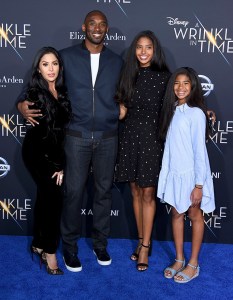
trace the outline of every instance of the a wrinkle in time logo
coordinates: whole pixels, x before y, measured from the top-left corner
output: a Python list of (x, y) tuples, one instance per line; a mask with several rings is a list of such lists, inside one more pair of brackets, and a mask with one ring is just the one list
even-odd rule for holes
[[(213, 142), (218, 152), (222, 155), (223, 155), (222, 151), (220, 149), (217, 145), (218, 144), (227, 144), (228, 142), (228, 138), (229, 134), (233, 133), (233, 121), (229, 120), (225, 122), (218, 120), (213, 128), (213, 132), (210, 134), (210, 138), (211, 142)], [(204, 75), (198, 75), (201, 83), (203, 94), (203, 96), (208, 97), (210, 93), (214, 90), (214, 85), (208, 77)]]
[(22, 226), (20, 225), (19, 221), (27, 221), (27, 216), (30, 211), (32, 208), (31, 201), (32, 203), (31, 199), (22, 199), (14, 198), (12, 199), (7, 198), (0, 200), (0, 217), (3, 221), (7, 221), (10, 220), (14, 221), (21, 230), (23, 230)]
[[(217, 230), (222, 228), (222, 223), (226, 220), (228, 211), (228, 208), (224, 206), (221, 207), (217, 208), (216, 208), (214, 212), (206, 214), (203, 212), (205, 226), (206, 226), (211, 235), (217, 238), (216, 231)], [(165, 205), (167, 214), (171, 214), (171, 207), (167, 205)], [(184, 216), (185, 220), (190, 222), (189, 225), (192, 226), (192, 224), (187, 215)]]
[(196, 22), (191, 26), (191, 22), (185, 19), (180, 19), (176, 17), (167, 17), (167, 22), (173, 29), (176, 40), (188, 40), (190, 46), (194, 47), (194, 46), (198, 47), (201, 53), (214, 53), (216, 52), (220, 54), (227, 64), (231, 65), (227, 59), (225, 55), (233, 53), (233, 41), (230, 35), (228, 28), (217, 28), (211, 27), (207, 28), (207, 25), (204, 26), (201, 20), (195, 15)]
[(128, 5), (132, 3), (132, 0), (96, 0), (97, 3), (102, 4), (108, 4), (106, 5), (112, 4), (117, 6), (115, 7), (118, 7), (127, 18), (127, 14), (125, 10), (126, 5)]
[(2, 114), (4, 115), (0, 116), (0, 136), (5, 137), (13, 138), (17, 143), (21, 145), (21, 143), (18, 138), (18, 137), (22, 138), (25, 136), (26, 132), (26, 126), (24, 122), (23, 121), (22, 117), (17, 114), (11, 114), (13, 115), (7, 114)]
[(112, 3), (125, 4), (131, 4), (132, 2), (132, 0), (96, 0), (97, 3), (110, 3), (108, 4)]
[(27, 46), (27, 38), (31, 36), (31, 25), (29, 24), (20, 24), (10, 23), (12, 24), (4, 23), (0, 23), (0, 48), (11, 48), (17, 55), (22, 61), (23, 59), (18, 49), (25, 49)]
[(217, 121), (213, 129), (213, 133), (210, 135), (210, 139), (212, 143), (213, 142), (216, 148), (221, 155), (224, 156), (223, 153), (217, 145), (218, 144), (228, 144), (229, 133), (230, 134), (232, 134), (233, 132), (233, 121), (231, 121), (229, 120), (224, 122), (219, 120), (220, 121)]

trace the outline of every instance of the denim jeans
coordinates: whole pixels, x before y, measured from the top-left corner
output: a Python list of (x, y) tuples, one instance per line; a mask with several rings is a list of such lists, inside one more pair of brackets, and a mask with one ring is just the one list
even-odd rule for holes
[(93, 226), (92, 230), (93, 248), (105, 248), (107, 245), (107, 241), (110, 231), (111, 194), (112, 182), (113, 182), (114, 170), (117, 152), (118, 136), (102, 139), (88, 139), (67, 135), (65, 146), (66, 159), (65, 178), (65, 186), (61, 226), (61, 231), (63, 243), (63, 250), (74, 253), (78, 252), (77, 241), (81, 233), (81, 210), (83, 202), (83, 195), (86, 185), (89, 172), (90, 164), (92, 165), (94, 182), (93, 217)]

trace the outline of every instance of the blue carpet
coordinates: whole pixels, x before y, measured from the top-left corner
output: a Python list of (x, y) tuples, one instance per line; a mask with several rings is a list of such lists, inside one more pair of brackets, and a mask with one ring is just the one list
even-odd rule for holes
[[(119, 239), (110, 239), (108, 248), (113, 260), (111, 265), (103, 267), (97, 264), (96, 260), (91, 248), (91, 241), (88, 239), (82, 239), (78, 242), (80, 247), (79, 256), (83, 266), (83, 271), (78, 273), (72, 273), (65, 269), (62, 259), (62, 255), (60, 251), (58, 253), (59, 266), (64, 270), (64, 276), (51, 276), (46, 273), (45, 266), (40, 271), (38, 259), (32, 261), (28, 249), (31, 241), (31, 237), (21, 236), (0, 236), (0, 266), (1, 270), (0, 287), (0, 299), (9, 300), (41, 299), (46, 300), (75, 299), (79, 300), (88, 299), (102, 300), (113, 299), (164, 299), (224, 299), (233, 299), (233, 245), (219, 244), (203, 244), (200, 255), (200, 264), (201, 268), (199, 277), (187, 284), (178, 284), (163, 277), (163, 269), (174, 259), (174, 250), (172, 242), (163, 242), (153, 241), (152, 257), (150, 258), (148, 271), (140, 273), (136, 270), (135, 263), (130, 260), (129, 256), (134, 248), (136, 247), (137, 241), (133, 240)], [(190, 243), (185, 243), (185, 254), (190, 255)]]

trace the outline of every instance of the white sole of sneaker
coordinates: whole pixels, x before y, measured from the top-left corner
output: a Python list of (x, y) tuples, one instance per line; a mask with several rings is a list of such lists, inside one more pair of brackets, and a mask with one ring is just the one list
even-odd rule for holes
[(78, 272), (82, 271), (82, 266), (80, 267), (73, 268), (67, 265), (66, 265), (64, 257), (63, 256), (64, 263), (67, 269), (68, 270), (72, 272)]
[(106, 266), (111, 264), (112, 263), (112, 259), (111, 259), (108, 261), (101, 261), (98, 259), (96, 254), (94, 250), (93, 251), (93, 252), (95, 255), (97, 259), (98, 264), (102, 266)]

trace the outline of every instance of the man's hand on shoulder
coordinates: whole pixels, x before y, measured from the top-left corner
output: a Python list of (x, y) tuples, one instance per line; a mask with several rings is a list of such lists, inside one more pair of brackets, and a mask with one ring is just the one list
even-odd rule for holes
[(40, 109), (32, 109), (28, 107), (34, 105), (34, 103), (27, 100), (22, 101), (24, 102), (19, 102), (17, 106), (17, 107), (19, 111), (28, 122), (33, 126), (37, 125), (40, 123), (34, 118), (42, 116)]
[(216, 121), (216, 116), (215, 112), (211, 110), (207, 110), (207, 112), (209, 119), (212, 123), (213, 126)]

